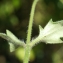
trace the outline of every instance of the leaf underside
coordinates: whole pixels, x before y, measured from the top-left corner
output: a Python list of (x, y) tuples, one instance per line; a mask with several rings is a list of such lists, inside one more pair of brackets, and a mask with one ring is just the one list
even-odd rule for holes
[(39, 27), (40, 31), (39, 36), (43, 38), (43, 42), (44, 41), (47, 43), (52, 44), (59, 43), (63, 43), (63, 41), (59, 38), (63, 37), (63, 20), (55, 22), (52, 21), (52, 18), (44, 28), (41, 28), (41, 26)]

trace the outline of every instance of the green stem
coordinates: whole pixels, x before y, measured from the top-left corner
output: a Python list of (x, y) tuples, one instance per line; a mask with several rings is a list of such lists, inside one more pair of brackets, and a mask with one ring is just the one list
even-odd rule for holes
[(34, 0), (33, 4), (32, 5), (30, 16), (28, 29), (27, 38), (25, 51), (25, 54), (23, 63), (28, 63), (29, 61), (30, 54), (31, 46), (27, 45), (30, 43), (31, 37), (32, 28), (34, 15), (36, 5), (38, 1), (39, 0)]
[(31, 35), (33, 22), (34, 14), (36, 5), (38, 1), (39, 0), (34, 0), (33, 4), (32, 5), (30, 16), (29, 23), (27, 36), (27, 40), (26, 43), (29, 43), (31, 39)]
[(40, 43), (42, 37), (38, 37), (40, 36), (36, 37), (33, 41), (32, 39), (31, 43), (28, 44), (32, 47), (31, 48), (35, 46), (36, 44)]
[(28, 63), (29, 61), (30, 53), (31, 47), (28, 45), (26, 45), (25, 51), (24, 62), (22, 63)]

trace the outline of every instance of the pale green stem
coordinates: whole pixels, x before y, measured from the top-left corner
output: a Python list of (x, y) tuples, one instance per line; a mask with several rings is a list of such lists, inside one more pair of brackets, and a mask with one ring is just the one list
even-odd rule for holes
[(34, 0), (31, 10), (29, 22), (28, 31), (27, 35), (27, 39), (26, 43), (29, 43), (31, 39), (31, 35), (33, 22), (34, 14), (36, 5), (38, 1), (39, 0)]
[(37, 44), (44, 41), (43, 39), (44, 37), (39, 36), (37, 37), (30, 42), (29, 45), (30, 47), (31, 45), (31, 48)]
[(30, 54), (31, 46), (27, 45), (30, 43), (31, 37), (32, 28), (34, 15), (36, 5), (38, 1), (39, 0), (34, 0), (33, 4), (32, 5), (30, 16), (28, 29), (27, 38), (25, 51), (25, 54), (23, 63), (28, 63), (29, 61)]
[(24, 62), (22, 63), (28, 63), (29, 61), (30, 54), (31, 48), (29, 45), (26, 45), (25, 51)]

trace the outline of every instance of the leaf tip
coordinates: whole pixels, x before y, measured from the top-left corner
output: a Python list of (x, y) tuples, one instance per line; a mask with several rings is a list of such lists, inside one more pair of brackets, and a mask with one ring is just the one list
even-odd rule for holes
[(39, 25), (39, 29), (40, 35), (42, 33), (43, 27), (42, 29), (41, 25)]

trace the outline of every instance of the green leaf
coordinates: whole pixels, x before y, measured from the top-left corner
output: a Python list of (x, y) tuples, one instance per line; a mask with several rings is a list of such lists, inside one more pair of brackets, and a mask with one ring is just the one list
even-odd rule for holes
[(4, 38), (5, 39), (9, 42), (15, 45), (15, 46), (19, 46), (17, 45), (25, 47), (25, 45), (24, 41), (18, 39), (13, 33), (8, 30), (6, 30), (6, 34), (4, 33), (0, 33), (0, 37)]
[[(63, 37), (63, 20), (60, 21), (57, 21), (57, 22), (53, 22), (52, 19), (48, 23), (44, 28), (42, 31), (40, 31), (39, 36), (42, 37), (41, 39), (47, 43), (52, 44), (52, 43), (55, 44), (55, 43), (63, 43), (63, 41), (60, 39), (60, 37)], [(40, 29), (41, 29), (41, 28)], [(41, 32), (42, 32), (42, 33)], [(43, 38), (43, 39), (42, 39)]]
[(8, 30), (6, 30), (6, 33), (8, 37), (8, 41), (16, 45), (23, 45), (21, 46), (25, 47), (25, 43), (17, 38), (13, 33)]
[(13, 33), (8, 30), (6, 30), (6, 32), (7, 36), (8, 36), (13, 40), (19, 42), (19, 40)]
[(41, 26), (41, 25), (39, 25), (39, 30), (41, 36), (43, 29)]
[(11, 52), (15, 51), (15, 45), (9, 42), (10, 49), (10, 53)]

